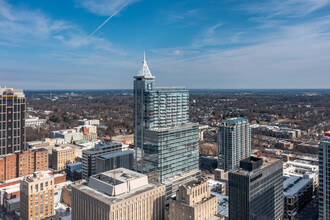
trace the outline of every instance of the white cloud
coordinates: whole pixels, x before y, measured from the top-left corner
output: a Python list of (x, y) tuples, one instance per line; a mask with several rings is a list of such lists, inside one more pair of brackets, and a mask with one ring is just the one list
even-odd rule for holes
[[(254, 42), (251, 44), (247, 44), (243, 46), (226, 48), (216, 47), (209, 48), (202, 45), (197, 49), (194, 45), (174, 48), (181, 51), (182, 56), (171, 56), (158, 53), (154, 54), (153, 59), (151, 71), (159, 73), (158, 79), (164, 83), (172, 85), (176, 78), (178, 82), (186, 79), (186, 85), (191, 88), (328, 88), (330, 63), (330, 17), (326, 16), (299, 24), (289, 24), (278, 28), (278, 30), (257, 37), (246, 34), (240, 36), (246, 42)], [(195, 53), (184, 53), (191, 50), (195, 51)], [(221, 37), (217, 36), (217, 41), (222, 41)], [(173, 48), (169, 48), (168, 51), (173, 51)]]
[(83, 7), (87, 9), (89, 11), (96, 14), (104, 16), (109, 16), (113, 14), (117, 11), (123, 9), (127, 6), (134, 3), (138, 2), (140, 0), (78, 0), (79, 4)]
[(49, 37), (53, 34), (75, 28), (70, 24), (61, 20), (53, 20), (44, 15), (40, 12), (12, 6), (3, 0), (0, 0), (0, 40), (9, 42), (13, 43), (26, 42), (31, 38), (35, 40)]
[(329, 0), (267, 0), (261, 3), (248, 4), (241, 8), (242, 9), (247, 11), (253, 14), (258, 14), (265, 15), (264, 20), (265, 18), (284, 17), (299, 17), (307, 15), (329, 4), (330, 2)]

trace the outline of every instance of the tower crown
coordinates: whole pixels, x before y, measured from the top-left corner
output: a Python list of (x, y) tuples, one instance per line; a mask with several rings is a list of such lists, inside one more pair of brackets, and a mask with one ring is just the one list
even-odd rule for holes
[(147, 64), (147, 62), (145, 56), (145, 52), (144, 54), (144, 60), (142, 61), (142, 65), (138, 73), (135, 77), (136, 78), (143, 78), (152, 79), (156, 77), (152, 76), (152, 75)]

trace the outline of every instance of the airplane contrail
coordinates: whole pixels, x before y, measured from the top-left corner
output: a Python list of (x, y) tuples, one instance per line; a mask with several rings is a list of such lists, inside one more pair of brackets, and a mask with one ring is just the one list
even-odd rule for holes
[(110, 16), (99, 26), (90, 34), (86, 37), (89, 38), (93, 35), (101, 28), (114, 16), (122, 9), (128, 4), (125, 4), (117, 10)]

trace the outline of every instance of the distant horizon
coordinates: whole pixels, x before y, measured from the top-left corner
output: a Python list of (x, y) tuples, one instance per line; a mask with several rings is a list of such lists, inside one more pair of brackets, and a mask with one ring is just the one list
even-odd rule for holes
[[(309, 90), (313, 91), (322, 90), (329, 90), (330, 92), (330, 88), (269, 88), (265, 89), (261, 88), (243, 88), (223, 89), (208, 89), (200, 88), (202, 89), (190, 88), (186, 88), (186, 89), (194, 91), (223, 91), (234, 90), (232, 91), (239, 90), (295, 90), (302, 91)], [(25, 91), (130, 91), (134, 89), (126, 89), (122, 88), (124, 89), (36, 89), (22, 89)], [(19, 88), (12, 88), (15, 89), (21, 89)]]

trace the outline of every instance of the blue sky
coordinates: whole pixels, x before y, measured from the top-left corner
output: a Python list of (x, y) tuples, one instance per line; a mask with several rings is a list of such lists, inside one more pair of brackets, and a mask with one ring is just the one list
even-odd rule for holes
[(132, 89), (133, 77), (139, 70), (145, 49), (149, 66), (158, 86), (185, 86), (189, 88), (212, 89), (261, 88), (329, 88), (330, 74), (330, 0), (267, 0), (263, 1), (233, 0), (192, 0), (188, 1), (172, 0), (58, 0), (54, 1), (38, 0), (25, 1), (11, 0), (0, 0), (0, 86), (28, 89)]

